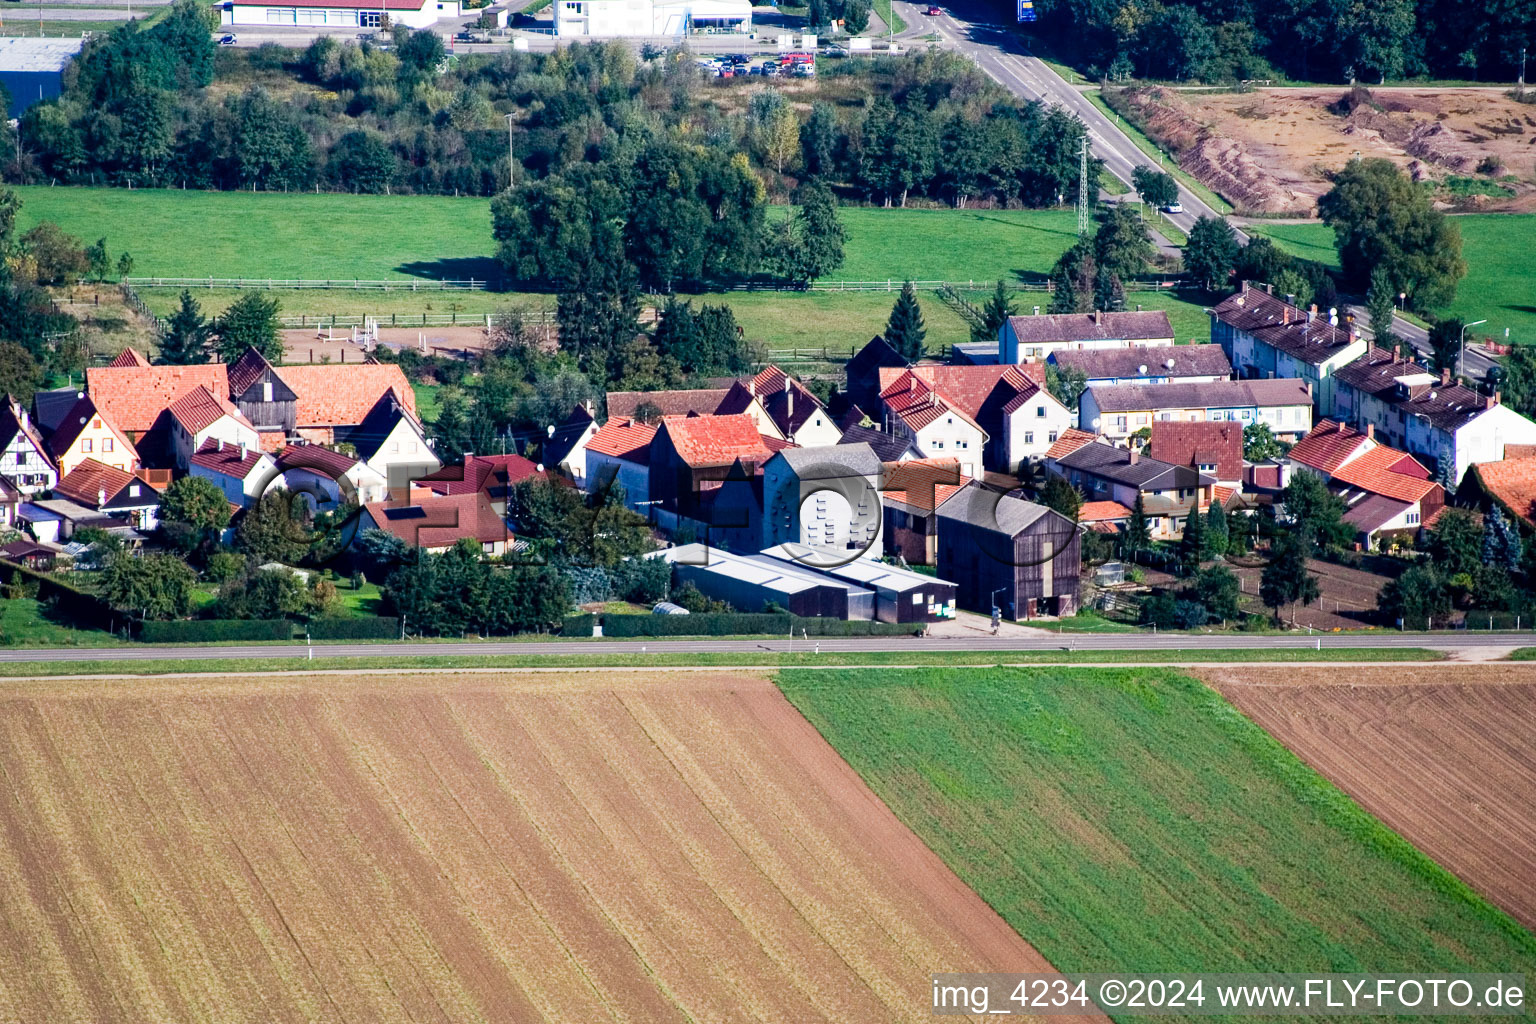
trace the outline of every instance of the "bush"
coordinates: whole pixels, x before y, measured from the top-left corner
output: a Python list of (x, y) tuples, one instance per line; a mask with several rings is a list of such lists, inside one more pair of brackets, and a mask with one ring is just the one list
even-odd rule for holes
[(777, 635), (788, 636), (792, 625), (795, 636), (911, 635), (923, 627), (918, 623), (895, 624), (863, 620), (847, 621), (828, 618), (799, 618), (786, 614), (756, 613), (702, 613), (686, 615), (616, 615), (603, 617), (604, 635), (611, 637), (665, 636)]
[(1174, 603), (1174, 618), (1179, 628), (1189, 630), (1196, 629), (1206, 625), (1209, 619), (1209, 613), (1205, 606), (1199, 602), (1180, 599)]
[(288, 619), (214, 620), (190, 620), (146, 621), (140, 625), (139, 638), (144, 643), (209, 643), (229, 641), (293, 640), (294, 624)]
[(563, 620), (560, 630), (560, 635), (575, 638), (592, 636), (597, 616), (590, 614), (569, 615)]
[(1143, 601), (1140, 608), (1139, 622), (1143, 625), (1155, 626), (1160, 629), (1174, 629), (1177, 619), (1176, 601), (1171, 593), (1157, 593)]
[(220, 551), (209, 555), (204, 574), (210, 582), (222, 583), (239, 577), (245, 570), (247, 559), (243, 555), (227, 551)]
[(311, 639), (397, 639), (400, 634), (399, 619), (391, 616), (368, 617), (314, 620), (309, 624), (308, 634)]

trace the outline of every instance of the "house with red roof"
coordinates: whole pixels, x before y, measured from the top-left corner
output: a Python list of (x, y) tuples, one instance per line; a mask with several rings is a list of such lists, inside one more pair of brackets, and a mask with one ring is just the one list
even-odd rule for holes
[(288, 445), (279, 452), (275, 460), (278, 473), (278, 485), (295, 494), (306, 495), (312, 512), (329, 512), (341, 505), (361, 505), (383, 501), (389, 496), (386, 477), (355, 456), (317, 445), (300, 443)]
[(218, 486), (230, 504), (239, 507), (248, 507), (257, 501), (278, 474), (275, 457), (255, 445), (231, 443), (215, 438), (209, 438), (189, 457), (188, 468), (189, 475), (206, 478)]
[(879, 398), (886, 430), (906, 432), (926, 458), (957, 457), (967, 475), (977, 475), (983, 465), (1014, 471), (1027, 459), (1042, 457), (1054, 438), (1071, 425), (1072, 417), (1045, 389), (1045, 368), (1042, 364), (1010, 365), (954, 365), (918, 364), (908, 368), (881, 368), (879, 374), (881, 389)]
[(632, 419), (611, 416), (586, 442), (586, 477), (584, 489), (594, 494), (614, 487), (622, 489), (625, 506), (633, 510), (646, 508), (650, 498), (650, 446), (658, 428)]
[(719, 486), (739, 461), (748, 476), (756, 474), (782, 443), (773, 444), (759, 432), (757, 422), (748, 414), (702, 416), (663, 416), (649, 447), (649, 488), (651, 500), (660, 502), (667, 511), (691, 515), (699, 512), (701, 494)]
[(959, 460), (947, 459), (911, 459), (883, 464), (881, 494), (884, 522), (884, 546), (886, 554), (900, 557), (912, 564), (933, 565), (937, 556), (938, 520), (936, 513), (946, 501), (972, 480), (961, 472)]
[(215, 363), (180, 366), (115, 365), (86, 368), (86, 391), (100, 411), (137, 444), (161, 421), (161, 416), (172, 403), (201, 386), (216, 396), (227, 397), (229, 391), (226, 364)]
[(1244, 479), (1243, 427), (1240, 423), (1228, 421), (1193, 422), (1170, 420), (1152, 422), (1147, 454), (1151, 457), (1174, 465), (1188, 466), (1214, 477), (1218, 484), (1228, 488), (1240, 488)]
[(543, 467), (517, 454), (491, 455), (477, 455), (467, 452), (462, 463), (444, 466), (434, 473), (416, 479), (416, 483), (439, 495), (447, 496), (480, 493), (484, 495), (499, 515), (505, 515), (509, 495), (516, 484), (540, 474)]
[(378, 529), (397, 537), (411, 547), (418, 547), (430, 552), (444, 552), (466, 538), (475, 542), (485, 556), (503, 555), (515, 541), (506, 522), (483, 491), (470, 491), (448, 495), (437, 495), (417, 499), (407, 503), (390, 501), (373, 503), (363, 506), (359, 518), (358, 538), (368, 529)]
[(1510, 446), (1516, 450), (1501, 460), (1473, 464), (1457, 493), (1458, 500), (1486, 509), (1496, 506), (1527, 531), (1536, 531), (1536, 455), (1520, 446)]
[(1373, 425), (1362, 432), (1332, 420), (1324, 420), (1292, 448), (1287, 457), (1296, 471), (1309, 471), (1323, 478), (1333, 492), (1341, 497), (1346, 507), (1345, 520), (1357, 529), (1360, 544), (1370, 547), (1393, 535), (1414, 536), (1445, 503), (1444, 488), (1433, 480), (1429, 470), (1407, 453), (1377, 442)]
[(133, 474), (115, 466), (108, 465), (87, 457), (79, 463), (54, 486), (54, 497), (67, 499), (89, 509), (124, 520), (135, 529), (148, 532), (158, 526), (159, 492)]
[(208, 440), (220, 440), (230, 445), (261, 449), (261, 437), (253, 424), (225, 397), (199, 385), (172, 402), (166, 410), (170, 426), (169, 432), (176, 465), (179, 469), (186, 470), (192, 457)]
[(94, 400), (80, 391), (75, 402), (46, 439), (49, 452), (61, 474), (68, 474), (88, 458), (130, 473), (140, 468), (138, 454), (132, 441), (111, 422), (110, 418), (96, 408)]
[[(966, 476), (975, 477), (981, 472), (988, 435), (970, 415), (939, 393), (932, 384), (911, 370), (892, 370), (892, 379), (879, 393), (883, 431), (904, 438), (926, 458), (955, 458)], [(882, 370), (882, 380), (888, 371)]]
[(800, 447), (814, 447), (838, 444), (843, 432), (821, 401), (808, 388), (776, 366), (769, 366), (748, 381), (742, 382), (743, 386), (758, 402), (773, 426), (773, 430), (761, 430), (764, 434), (775, 435)]

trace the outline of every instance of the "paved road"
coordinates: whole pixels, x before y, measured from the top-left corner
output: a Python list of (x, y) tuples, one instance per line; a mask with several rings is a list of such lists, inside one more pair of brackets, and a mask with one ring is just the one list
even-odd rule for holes
[(1215, 635), (1095, 634), (1052, 634), (1045, 630), (1027, 637), (828, 637), (793, 640), (780, 637), (753, 639), (638, 640), (519, 642), (467, 642), (362, 644), (217, 646), (173, 648), (61, 648), (2, 651), (0, 662), (75, 662), (88, 672), (88, 665), (153, 660), (194, 662), (210, 660), (291, 661), (316, 657), (364, 657), (577, 655), (596, 656), (625, 654), (804, 653), (818, 648), (823, 653), (859, 653), (1026, 652), (1261, 650), (1310, 651), (1348, 649), (1421, 648), (1449, 651), (1536, 646), (1536, 638), (1527, 633), (1396, 634), (1392, 633), (1291, 635), (1277, 636), (1230, 634)]

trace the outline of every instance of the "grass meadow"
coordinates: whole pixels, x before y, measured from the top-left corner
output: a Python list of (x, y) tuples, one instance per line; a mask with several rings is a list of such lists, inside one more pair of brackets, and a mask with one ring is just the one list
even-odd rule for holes
[[(1468, 274), (1459, 284), (1456, 300), (1440, 313), (1471, 321), (1486, 319), (1490, 322), (1475, 329), (1475, 336), (1490, 336), (1502, 342), (1507, 327), (1511, 342), (1536, 343), (1536, 290), (1531, 286), (1536, 274), (1532, 267), (1532, 247), (1536, 240), (1536, 214), (1477, 214), (1451, 218), (1461, 231)], [(1334, 233), (1327, 225), (1276, 222), (1249, 224), (1244, 230), (1266, 234), (1291, 253), (1335, 267), (1338, 262)]]
[(1063, 972), (1526, 970), (1536, 957), (1536, 938), (1367, 813), (1208, 688), (1172, 669), (1038, 669), (779, 672), (780, 688), (888, 805), (1029, 942)]

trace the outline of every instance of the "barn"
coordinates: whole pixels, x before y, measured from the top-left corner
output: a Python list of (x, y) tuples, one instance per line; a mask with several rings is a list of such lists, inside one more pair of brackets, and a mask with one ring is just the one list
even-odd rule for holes
[(9, 118), (19, 118), (32, 104), (61, 95), (63, 70), (83, 47), (84, 39), (14, 37), (0, 38), (0, 81), (10, 93)]

